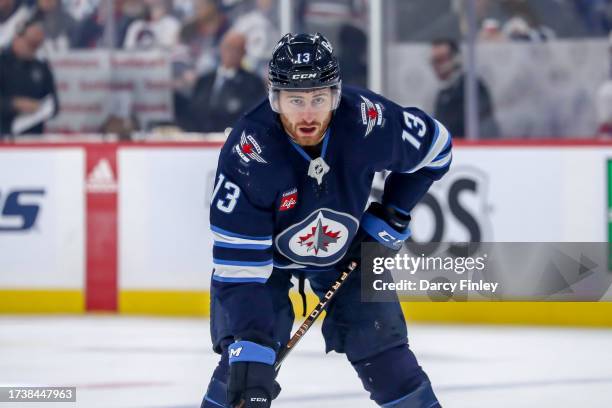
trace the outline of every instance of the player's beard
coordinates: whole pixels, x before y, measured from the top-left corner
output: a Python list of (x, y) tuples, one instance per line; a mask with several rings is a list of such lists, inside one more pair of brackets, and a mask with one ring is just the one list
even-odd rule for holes
[[(331, 113), (323, 122), (315, 121), (309, 122), (303, 121), (293, 124), (284, 115), (280, 115), (281, 121), (284, 128), (288, 134), (298, 145), (305, 146), (314, 146), (320, 143), (331, 120)], [(307, 131), (310, 127), (311, 131)]]

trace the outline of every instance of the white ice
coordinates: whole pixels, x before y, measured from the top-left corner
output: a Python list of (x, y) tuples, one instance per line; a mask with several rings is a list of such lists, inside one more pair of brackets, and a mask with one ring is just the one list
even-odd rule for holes
[[(0, 386), (17, 385), (77, 386), (77, 407), (134, 408), (197, 408), (218, 357), (211, 350), (207, 320), (120, 317), (115, 316), (51, 317), (0, 317)], [(435, 390), (444, 407), (468, 408), (537, 407), (612, 407), (612, 330), (523, 327), (417, 325), (409, 324), (410, 344), (431, 379)], [(315, 326), (287, 359), (279, 376), (283, 390), (273, 407), (306, 407), (374, 407), (351, 367), (341, 354), (324, 355), (320, 328)], [(0, 403), (0, 407), (75, 407), (75, 403)]]

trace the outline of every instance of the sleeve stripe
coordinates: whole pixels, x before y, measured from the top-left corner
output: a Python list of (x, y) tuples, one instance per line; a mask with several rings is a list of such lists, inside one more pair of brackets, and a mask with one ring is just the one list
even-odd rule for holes
[(449, 140), (447, 143), (447, 144), (440, 154), (433, 160), (436, 161), (444, 157), (445, 157), (452, 151), (451, 147), (450, 138)]
[(294, 263), (292, 263), (284, 265), (277, 262), (274, 262), (274, 266), (275, 268), (284, 269), (303, 269), (307, 267), (305, 265), (301, 265)]
[(265, 261), (245, 261), (229, 260), (225, 260), (213, 258), (213, 264), (216, 265), (242, 266), (248, 266), (246, 267), (255, 266), (255, 267), (272, 265), (274, 260), (270, 259)]
[(428, 153), (420, 163), (412, 169), (405, 173), (413, 173), (428, 165), (446, 148), (450, 142), (450, 135), (448, 131), (441, 123), (434, 119), (434, 122), (436, 126), (436, 132), (431, 146)]
[(211, 229), (215, 232), (232, 237), (248, 239), (255, 240), (271, 240), (273, 236), (254, 236), (244, 235), (236, 233), (226, 230), (223, 229), (213, 225), (211, 225)]
[(235, 278), (218, 276), (214, 275), (213, 279), (220, 282), (231, 283), (247, 283), (251, 282), (260, 283), (266, 283), (267, 279), (268, 278)]
[(452, 154), (450, 153), (445, 156), (442, 157), (442, 158), (435, 161), (426, 166), (428, 168), (441, 168), (447, 166), (450, 162), (452, 158)]
[(221, 242), (232, 244), (246, 244), (267, 245), (269, 248), (272, 244), (272, 236), (250, 236), (238, 234), (228, 231), (222, 229), (211, 224), (211, 230), (213, 231), (213, 235), (216, 241)]
[(272, 273), (273, 267), (271, 262), (270, 264), (261, 266), (244, 266), (215, 264), (213, 278), (219, 280), (219, 278), (228, 279), (235, 279), (239, 278), (250, 279), (263, 279), (264, 283), (269, 278)]
[(330, 271), (336, 269), (333, 267), (308, 267), (304, 265), (301, 265), (293, 263), (287, 265), (283, 265), (276, 262), (274, 264), (274, 268), (288, 270), (297, 270), (301, 272), (305, 272), (316, 273)]
[(236, 249), (259, 250), (265, 250), (270, 248), (270, 245), (258, 244), (253, 244), (231, 243), (218, 241), (214, 241), (214, 246), (224, 248)]

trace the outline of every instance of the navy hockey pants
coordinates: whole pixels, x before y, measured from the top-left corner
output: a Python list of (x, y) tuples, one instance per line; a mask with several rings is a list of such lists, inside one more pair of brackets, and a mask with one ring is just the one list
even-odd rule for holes
[[(407, 346), (407, 331), (405, 321), (399, 302), (361, 302), (361, 270), (355, 270), (348, 279), (329, 305), (322, 327), (327, 352), (333, 351), (346, 354), (362, 381), (365, 388), (379, 405), (398, 408), (406, 406), (422, 407), (419, 405), (396, 405), (395, 401), (403, 401), (408, 394), (416, 393), (423, 400), (425, 408), (436, 407), (436, 400), (426, 375)], [(214, 349), (222, 353), (220, 362), (214, 373), (202, 407), (225, 406), (225, 384), (229, 367), (227, 361), (227, 347), (234, 340), (226, 322), (226, 314), (212, 292), (211, 297), (211, 333)], [(295, 316), (288, 294), (291, 285), (291, 274), (285, 270), (275, 269), (267, 282), (272, 294), (275, 317), (275, 340), (284, 346), (289, 340)], [(338, 272), (333, 270), (305, 275), (317, 297), (322, 297), (337, 278)], [(392, 364), (397, 370), (388, 370)]]

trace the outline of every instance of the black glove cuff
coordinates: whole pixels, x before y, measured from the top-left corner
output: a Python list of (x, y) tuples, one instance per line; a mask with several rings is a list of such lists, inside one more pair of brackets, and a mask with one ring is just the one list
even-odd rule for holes
[(366, 211), (369, 213), (384, 221), (392, 227), (397, 231), (401, 233), (407, 229), (411, 219), (410, 215), (403, 214), (398, 211), (390, 206), (385, 206), (377, 202), (372, 202)]

